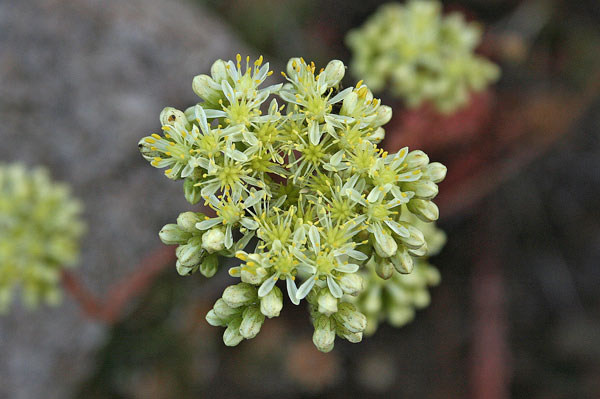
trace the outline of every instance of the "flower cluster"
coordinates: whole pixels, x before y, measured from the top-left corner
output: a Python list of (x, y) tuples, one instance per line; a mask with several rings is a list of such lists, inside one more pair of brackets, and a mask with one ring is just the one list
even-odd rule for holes
[(390, 85), (393, 93), (401, 98), (411, 107), (417, 106), (426, 101), (432, 102), (438, 110), (446, 113), (454, 111), (468, 102), (470, 91), (480, 91), (499, 77), (499, 70), (496, 65), (473, 53), (481, 40), (481, 28), (474, 23), (466, 23), (461, 14), (455, 13), (445, 16), (441, 15), (441, 3), (425, 0), (411, 0), (405, 5), (394, 3), (384, 5), (360, 28), (350, 32), (347, 37), (347, 43), (353, 53), (353, 61), (351, 67), (356, 76), (360, 76), (376, 91)]
[(260, 88), (271, 72), (261, 58), (252, 63), (238, 55), (237, 62), (218, 60), (212, 65), (211, 74), (194, 77), (193, 88), (202, 101), (184, 111), (168, 108), (161, 113), (162, 132), (143, 138), (139, 145), (143, 156), (156, 168), (165, 168), (166, 177), (184, 180), (184, 194), (191, 204), (202, 201), (213, 210), (210, 216), (195, 212), (183, 212), (174, 224), (166, 225), (159, 234), (164, 243), (177, 245), (177, 271), (185, 276), (199, 271), (206, 277), (212, 277), (218, 270), (218, 256), (237, 257), (242, 262), (228, 270), (230, 275), (241, 280), (239, 284), (228, 287), (207, 316), (209, 324), (227, 327), (223, 339), (228, 346), (257, 335), (265, 319), (278, 316), (284, 304), (283, 288), (294, 305), (306, 299), (315, 329), (313, 341), (321, 351), (332, 350), (336, 335), (352, 342), (360, 341), (367, 326), (367, 317), (349, 298), (361, 295), (365, 287), (365, 272), (372, 265), (387, 265), (385, 277), (412, 271), (417, 258), (427, 254), (427, 241), (412, 215), (425, 222), (434, 222), (440, 214), (433, 200), (446, 173), (444, 165), (430, 161), (424, 152), (405, 149), (391, 155), (376, 145), (384, 136), (383, 125), (391, 119), (391, 108), (380, 103), (362, 81), (345, 89), (340, 85), (346, 69), (341, 61), (333, 60), (322, 70), (300, 58), (292, 58), (282, 74), (287, 82)]
[(20, 288), (25, 306), (35, 307), (41, 300), (54, 305), (62, 298), (59, 286), (61, 269), (75, 265), (79, 252), (79, 239), (85, 227), (80, 218), (82, 204), (71, 197), (68, 187), (51, 181), (46, 170), (40, 169), (29, 171), (22, 165), (0, 165), (0, 312), (6, 311), (11, 304), (16, 289)]

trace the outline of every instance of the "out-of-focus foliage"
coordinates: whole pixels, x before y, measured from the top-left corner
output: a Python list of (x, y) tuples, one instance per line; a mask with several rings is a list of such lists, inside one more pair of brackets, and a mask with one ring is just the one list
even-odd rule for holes
[(413, 0), (404, 5), (393, 3), (382, 6), (362, 27), (348, 33), (347, 42), (353, 53), (351, 68), (354, 75), (363, 79), (375, 91), (382, 90), (389, 85), (393, 94), (401, 98), (411, 107), (417, 106), (426, 101), (431, 101), (440, 112), (451, 112), (468, 103), (470, 91), (479, 91), (498, 78), (499, 70), (497, 66), (485, 59), (473, 53), (480, 41), (482, 31), (476, 23), (466, 23), (462, 15), (456, 12), (443, 17), (441, 4), (435, 1)]
[(82, 203), (72, 197), (68, 185), (52, 182), (46, 169), (27, 170), (25, 166), (18, 164), (12, 165), (0, 165), (0, 312), (8, 310), (16, 290), (20, 290), (25, 304), (33, 308), (41, 302), (52, 304), (58, 303), (61, 297), (60, 284), (60, 273), (63, 268), (74, 266), (79, 254), (79, 239), (84, 230), (84, 225), (80, 217)]

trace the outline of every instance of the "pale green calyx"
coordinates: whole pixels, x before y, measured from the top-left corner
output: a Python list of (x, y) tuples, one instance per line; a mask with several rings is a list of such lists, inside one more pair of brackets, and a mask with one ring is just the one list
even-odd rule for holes
[[(437, 208), (433, 202), (438, 190), (437, 184), (445, 177), (445, 166), (431, 162), (425, 153), (404, 148), (391, 155), (376, 145), (385, 137), (383, 125), (391, 119), (391, 108), (382, 104), (362, 81), (347, 88), (341, 87), (346, 68), (341, 61), (333, 60), (321, 69), (301, 58), (291, 58), (283, 75), (285, 83), (262, 87), (271, 72), (261, 58), (253, 62), (238, 55), (236, 61), (215, 61), (209, 75), (200, 75), (194, 79), (193, 90), (202, 100), (183, 111), (167, 107), (161, 114), (162, 131), (140, 140), (141, 153), (154, 167), (163, 168), (168, 179), (184, 179), (184, 195), (191, 204), (202, 199), (212, 214), (183, 212), (175, 223), (166, 225), (159, 234), (164, 243), (177, 245), (177, 270), (181, 275), (201, 274), (210, 278), (218, 271), (218, 256), (235, 257), (242, 262), (229, 268), (229, 275), (242, 281), (226, 288), (205, 319), (212, 325), (226, 327), (223, 338), (226, 345), (235, 345), (258, 334), (265, 319), (279, 316), (287, 299), (291, 304), (308, 303), (314, 330), (313, 341), (322, 352), (332, 350), (336, 335), (353, 343), (361, 341), (372, 313), (360, 307), (362, 295), (372, 286), (371, 270), (387, 278), (390, 283), (412, 271), (417, 258), (428, 254), (428, 246), (417, 217), (426, 220), (437, 219)], [(421, 294), (416, 303), (423, 305), (428, 298)]]
[(425, 0), (412, 0), (404, 5), (397, 3), (385, 4), (361, 27), (350, 32), (345, 40), (353, 53), (351, 68), (354, 74), (361, 77), (376, 91), (380, 90), (389, 85), (393, 93), (401, 98), (411, 107), (417, 106), (426, 101), (432, 102), (440, 112), (452, 112), (466, 104), (469, 99), (469, 92), (481, 91), (499, 78), (499, 67), (474, 52), (481, 39), (481, 29), (477, 24), (466, 22), (461, 14), (455, 13), (443, 16), (441, 2)]
[(61, 300), (60, 282), (62, 269), (75, 266), (79, 255), (79, 241), (85, 229), (81, 216), (82, 203), (72, 197), (68, 185), (51, 181), (47, 170), (41, 168), (30, 170), (21, 164), (0, 165), (0, 313), (7, 311), (16, 292), (20, 291), (24, 304), (29, 307), (35, 307), (41, 302), (56, 304)]

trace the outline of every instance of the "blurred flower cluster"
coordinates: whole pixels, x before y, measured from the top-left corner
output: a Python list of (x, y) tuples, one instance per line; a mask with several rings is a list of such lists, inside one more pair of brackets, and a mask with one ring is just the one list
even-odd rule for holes
[(20, 289), (24, 304), (33, 308), (42, 301), (54, 305), (61, 299), (60, 282), (61, 269), (74, 265), (79, 255), (79, 239), (85, 228), (80, 216), (82, 205), (78, 200), (72, 198), (68, 186), (51, 181), (47, 171), (41, 168), (30, 171), (20, 164), (13, 165), (0, 165), (0, 312), (6, 311), (11, 304), (16, 290)]
[[(436, 285), (440, 282), (440, 275), (438, 270), (428, 262), (427, 257), (436, 255), (444, 246), (446, 239), (445, 233), (433, 223), (425, 223), (407, 212), (402, 215), (401, 219), (412, 222), (423, 233), (428, 249), (426, 255), (415, 259), (413, 272), (409, 274), (403, 274), (393, 273), (393, 265), (378, 264), (369, 261), (362, 272), (366, 283), (364, 291), (357, 297), (353, 301), (361, 312), (367, 316), (367, 327), (364, 332), (368, 335), (373, 334), (381, 321), (387, 321), (395, 327), (400, 327), (410, 322), (414, 318), (415, 310), (428, 306), (430, 302), (428, 287)], [(382, 277), (378, 269), (387, 269), (390, 276), (387, 280)]]
[[(342, 90), (340, 83), (345, 73), (345, 65), (336, 59), (320, 70), (300, 58), (291, 58), (283, 75), (287, 83), (260, 87), (272, 73), (261, 57), (252, 63), (238, 55), (236, 62), (218, 60), (213, 64), (210, 75), (195, 76), (192, 89), (203, 101), (183, 111), (167, 107), (161, 114), (162, 132), (143, 138), (138, 145), (143, 155), (154, 167), (163, 168), (168, 179), (184, 179), (184, 194), (192, 205), (202, 200), (215, 212), (212, 217), (199, 212), (183, 212), (175, 223), (166, 225), (159, 234), (164, 243), (177, 245), (177, 270), (182, 276), (198, 272), (211, 278), (219, 268), (218, 256), (237, 257), (242, 263), (229, 269), (229, 274), (242, 282), (227, 287), (206, 318), (211, 325), (226, 327), (223, 338), (226, 345), (235, 345), (258, 334), (265, 319), (279, 316), (284, 304), (283, 287), (293, 305), (306, 299), (314, 328), (313, 342), (319, 350), (326, 352), (333, 348), (336, 335), (355, 343), (361, 341), (369, 317), (378, 319), (368, 301), (350, 299), (371, 290), (374, 280), (400, 287), (409, 296), (422, 295), (423, 279), (409, 276), (416, 264), (419, 277), (426, 269), (416, 259), (428, 254), (428, 244), (423, 232), (425, 225), (438, 219), (439, 211), (433, 200), (447, 169), (439, 163), (431, 163), (425, 153), (404, 148), (392, 155), (377, 146), (384, 136), (383, 125), (391, 119), (391, 108), (380, 103), (362, 81)], [(389, 312), (391, 301), (376, 311)], [(434, 283), (433, 272), (429, 274), (426, 282)]]
[(409, 107), (415, 107), (426, 101), (431, 102), (440, 112), (449, 113), (468, 103), (470, 91), (480, 91), (499, 77), (499, 67), (487, 60), (473, 53), (481, 40), (481, 28), (474, 23), (467, 23), (461, 14), (455, 12), (443, 17), (440, 3), (426, 0), (413, 0), (404, 5), (393, 3), (383, 5), (362, 27), (352, 31), (347, 36), (347, 43), (353, 54), (351, 66), (354, 74), (361, 77), (373, 90), (378, 91), (389, 85), (393, 94), (403, 99)]

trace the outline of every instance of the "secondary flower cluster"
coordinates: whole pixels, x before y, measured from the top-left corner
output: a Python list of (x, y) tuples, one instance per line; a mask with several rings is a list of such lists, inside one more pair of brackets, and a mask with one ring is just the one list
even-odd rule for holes
[(440, 3), (426, 0), (413, 0), (404, 5), (393, 3), (382, 6), (361, 28), (351, 31), (347, 37), (347, 42), (353, 53), (353, 61), (351, 67), (355, 75), (361, 76), (376, 92), (391, 84), (392, 93), (402, 98), (411, 107), (417, 106), (426, 101), (431, 101), (440, 112), (451, 112), (468, 103), (470, 91), (480, 91), (500, 76), (498, 66), (473, 53), (481, 40), (481, 28), (474, 23), (466, 23), (461, 14), (455, 12), (443, 17)]
[(364, 292), (366, 271), (373, 265), (379, 277), (389, 278), (396, 273), (411, 274), (417, 259), (427, 253), (427, 242), (413, 215), (427, 223), (438, 219), (438, 208), (432, 201), (438, 192), (438, 184), (445, 176), (446, 168), (438, 163), (430, 163), (426, 153), (404, 149), (390, 155), (376, 145), (384, 136), (383, 126), (391, 117), (391, 108), (380, 103), (362, 81), (344, 90), (340, 85), (346, 68), (341, 61), (334, 60), (321, 70), (299, 58), (292, 58), (282, 74), (287, 83), (261, 87), (271, 72), (261, 57), (253, 63), (238, 56), (237, 62), (217, 60), (213, 65), (210, 74), (194, 77), (193, 90), (203, 101), (183, 111), (167, 107), (161, 114), (162, 132), (143, 138), (139, 145), (143, 156), (172, 179), (184, 179), (184, 194), (192, 205), (202, 200), (215, 212), (211, 217), (198, 212), (183, 212), (174, 224), (166, 225), (159, 234), (165, 244), (177, 244), (177, 271), (184, 276), (198, 272), (210, 278), (218, 271), (218, 256), (237, 257), (242, 263), (229, 269), (229, 274), (242, 282), (227, 288), (206, 317), (209, 324), (226, 327), (224, 341), (226, 345), (234, 345), (257, 334), (266, 319), (278, 316), (283, 306), (283, 288), (293, 305), (307, 300), (315, 331), (312, 342), (322, 351), (332, 350), (336, 335), (353, 342), (360, 341), (367, 325), (367, 316), (349, 299)]
[(6, 311), (12, 302), (15, 291), (19, 286), (25, 304), (34, 308), (41, 300), (53, 305), (60, 300), (61, 294), (59, 285), (61, 269), (75, 264), (79, 253), (79, 239), (85, 228), (79, 216), (83, 206), (80, 202), (72, 198), (68, 186), (51, 182), (46, 170), (40, 169), (29, 171), (22, 165), (0, 165), (0, 312)]

